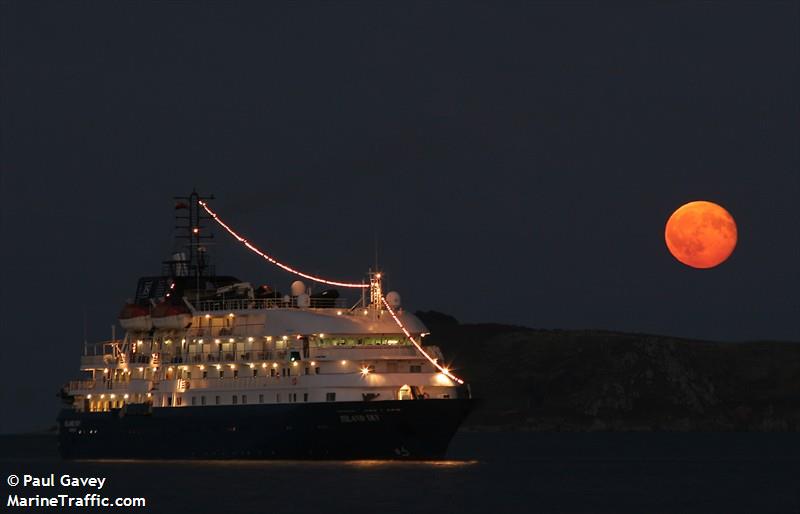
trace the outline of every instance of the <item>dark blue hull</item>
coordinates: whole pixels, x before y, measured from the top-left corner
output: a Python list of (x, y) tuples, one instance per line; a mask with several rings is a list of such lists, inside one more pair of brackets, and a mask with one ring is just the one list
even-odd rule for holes
[(425, 400), (217, 406), (143, 409), (132, 408), (98, 413), (79, 413), (67, 408), (59, 414), (59, 446), (62, 457), (68, 459), (404, 459), (438, 459), (444, 456), (451, 438), (473, 406), (470, 399), (429, 399)]

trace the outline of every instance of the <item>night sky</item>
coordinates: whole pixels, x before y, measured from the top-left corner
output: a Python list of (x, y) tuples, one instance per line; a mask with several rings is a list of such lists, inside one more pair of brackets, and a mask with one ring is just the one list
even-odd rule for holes
[[(89, 340), (107, 339), (121, 305), (133, 294), (138, 276), (156, 274), (173, 249), (173, 197), (197, 190), (217, 195), (211, 205), (249, 239), (293, 266), (334, 278), (359, 281), (372, 264), (377, 233), (380, 265), (410, 310), (441, 310), (465, 322), (504, 322), (540, 328), (610, 329), (732, 341), (759, 339), (800, 340), (800, 102), (800, 9), (797, 3), (716, 3), (611, 7), (577, 3), (347, 2), (114, 2), (17, 2), (3, 2), (0, 21), (2, 132), (0, 159), (2, 230), (2, 404), (20, 416), (0, 418), (0, 432), (45, 428), (55, 421), (59, 385), (77, 374), (86, 316)], [(682, 203), (699, 199), (718, 202), (738, 220), (739, 244), (729, 261), (717, 268), (700, 272), (678, 263), (665, 248), (663, 230), (668, 216)], [(218, 230), (212, 251), (218, 271), (286, 291), (293, 277), (269, 266)]]

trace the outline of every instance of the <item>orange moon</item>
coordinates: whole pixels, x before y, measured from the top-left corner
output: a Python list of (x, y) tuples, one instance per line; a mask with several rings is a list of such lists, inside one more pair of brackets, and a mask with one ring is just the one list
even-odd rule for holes
[(737, 243), (738, 237), (737, 227), (733, 217), (726, 209), (714, 203), (705, 201), (693, 201), (678, 208), (670, 217), (666, 224), (665, 235), (666, 245), (673, 256), (682, 263), (693, 268), (706, 269), (715, 267), (727, 260), (733, 251)]

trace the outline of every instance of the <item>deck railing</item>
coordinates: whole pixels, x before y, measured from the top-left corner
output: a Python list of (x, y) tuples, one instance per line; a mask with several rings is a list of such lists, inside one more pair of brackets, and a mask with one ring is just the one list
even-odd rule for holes
[[(290, 308), (297, 307), (296, 299), (270, 298), (249, 299), (245, 299), (203, 300), (194, 305), (196, 310), (205, 312), (222, 311), (249, 310), (256, 310), (274, 308)], [(310, 298), (310, 308), (347, 308), (347, 300), (343, 298)]]

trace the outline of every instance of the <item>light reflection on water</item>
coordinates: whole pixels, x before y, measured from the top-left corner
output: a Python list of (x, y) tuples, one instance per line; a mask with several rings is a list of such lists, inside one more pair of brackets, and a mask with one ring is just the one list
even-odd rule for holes
[(477, 460), (451, 460), (429, 461), (402, 461), (380, 460), (358, 460), (354, 461), (345, 461), (339, 464), (347, 465), (359, 468), (386, 467), (412, 467), (417, 466), (422, 467), (445, 468), (456, 468), (474, 465), (480, 462)]
[(181, 466), (240, 467), (335, 467), (362, 468), (377, 468), (381, 467), (392, 468), (414, 467), (427, 468), (459, 468), (479, 464), (479, 460), (421, 460), (417, 461), (411, 460), (346, 460), (342, 461), (330, 460), (326, 461), (318, 460), (159, 460), (137, 459), (80, 459), (73, 462), (104, 464), (165, 465)]
[(349, 512), (355, 506), (369, 506), (370, 511), (385, 514), (419, 514), (509, 512), (620, 514), (643, 512), (701, 514), (716, 512), (732, 514), (800, 512), (800, 433), (601, 433), (579, 434), (537, 433), (459, 433), (453, 442), (447, 460), (423, 461), (381, 460), (325, 461), (249, 460), (113, 460), (63, 461), (57, 458), (55, 441), (9, 439), (0, 445), (0, 472), (47, 477), (52, 473), (81, 477), (107, 477), (107, 482), (100, 495), (146, 497), (151, 512), (219, 512), (230, 514), (277, 511), (283, 514), (318, 512)]

